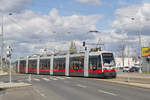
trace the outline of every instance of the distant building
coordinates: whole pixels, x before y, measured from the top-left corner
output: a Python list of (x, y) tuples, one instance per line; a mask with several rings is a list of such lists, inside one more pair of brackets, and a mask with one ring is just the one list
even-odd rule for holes
[(77, 51), (76, 46), (74, 41), (71, 41), (70, 48), (69, 50), (71, 54), (76, 53), (77, 53)]
[(131, 66), (133, 66), (137, 63), (139, 62), (136, 61), (132, 58), (124, 58), (124, 66), (123, 65), (123, 61), (121, 57), (116, 57), (115, 59), (117, 68), (118, 67)]

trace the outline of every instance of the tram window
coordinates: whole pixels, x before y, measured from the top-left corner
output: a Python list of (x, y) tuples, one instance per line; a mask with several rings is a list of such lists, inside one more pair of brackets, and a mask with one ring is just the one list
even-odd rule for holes
[(29, 60), (29, 68), (36, 68), (37, 66), (37, 60)]
[(65, 69), (65, 58), (57, 58), (55, 59), (54, 60), (54, 69)]
[(89, 59), (89, 69), (93, 70), (100, 69), (102, 68), (101, 59), (101, 57), (99, 56), (90, 56)]
[(74, 57), (70, 58), (70, 69), (78, 70), (79, 69), (83, 69), (84, 67), (84, 57), (82, 56), (78, 57)]
[(40, 68), (43, 69), (49, 69), (50, 67), (50, 60), (48, 59), (41, 59), (40, 62)]
[(22, 60), (24, 61), (20, 61), (20, 68), (25, 68), (26, 66), (26, 61)]
[(104, 66), (114, 66), (115, 65), (115, 61), (112, 53), (104, 53), (102, 54), (103, 58), (103, 62)]

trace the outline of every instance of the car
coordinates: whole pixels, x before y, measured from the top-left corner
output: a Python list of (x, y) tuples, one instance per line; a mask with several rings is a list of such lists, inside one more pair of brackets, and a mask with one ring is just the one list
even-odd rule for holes
[(125, 66), (124, 68), (123, 66), (123, 72), (127, 72), (131, 69), (130, 68), (129, 66)]
[(140, 68), (132, 66), (129, 70), (131, 72), (138, 72)]

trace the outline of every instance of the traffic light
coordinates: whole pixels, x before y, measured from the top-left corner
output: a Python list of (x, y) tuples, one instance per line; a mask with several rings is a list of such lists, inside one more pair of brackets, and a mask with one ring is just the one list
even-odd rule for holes
[(85, 41), (83, 41), (83, 46), (85, 46)]
[(12, 50), (10, 46), (8, 44), (6, 52), (7, 57), (11, 57), (11, 54)]

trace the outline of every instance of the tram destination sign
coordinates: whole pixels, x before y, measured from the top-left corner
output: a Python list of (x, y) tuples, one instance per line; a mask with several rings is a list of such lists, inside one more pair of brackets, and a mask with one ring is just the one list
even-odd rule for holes
[(112, 56), (114, 54), (110, 53), (104, 53), (101, 55), (106, 56)]

